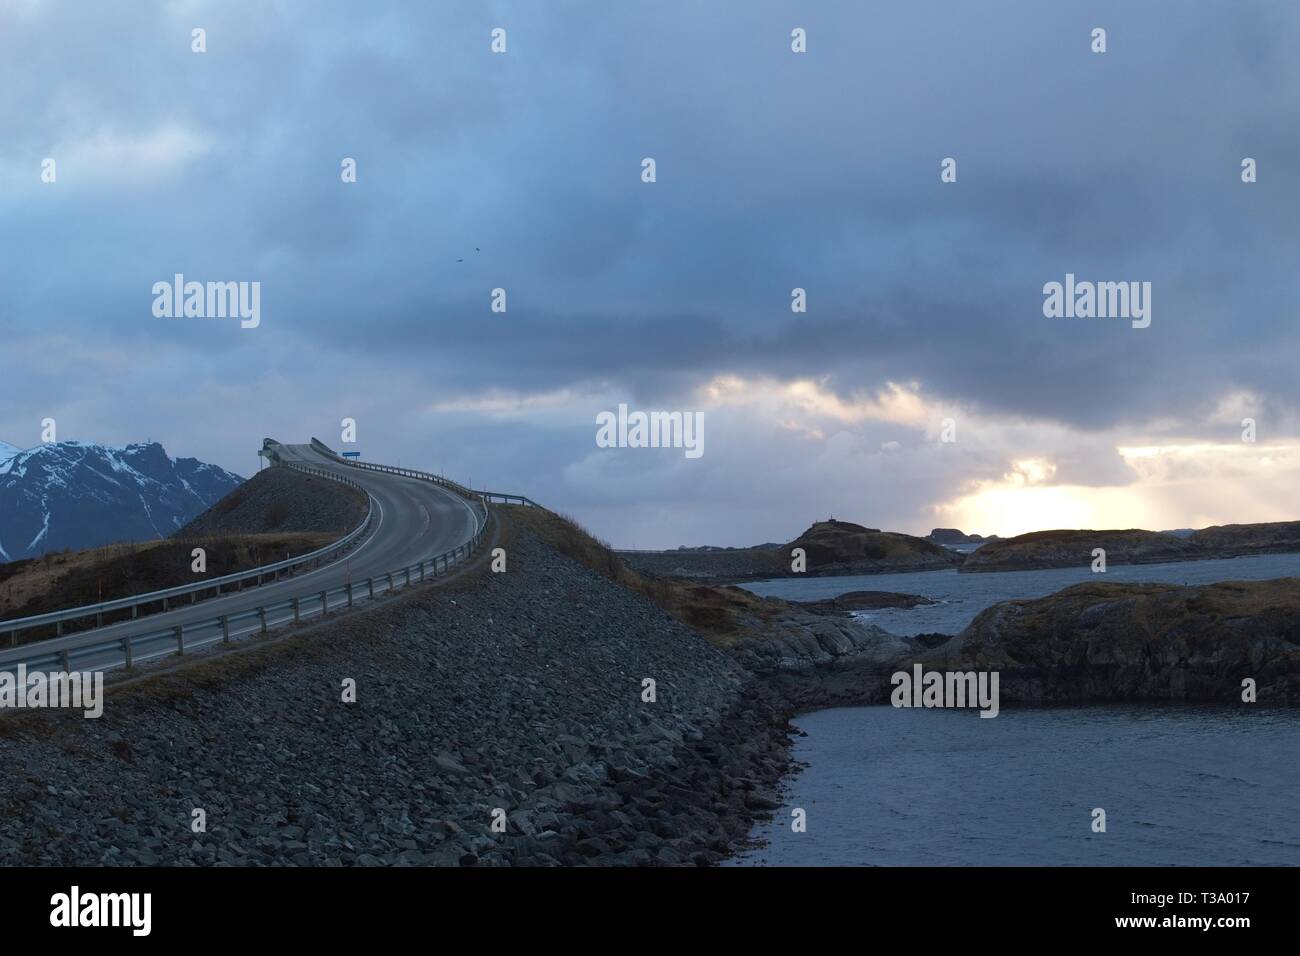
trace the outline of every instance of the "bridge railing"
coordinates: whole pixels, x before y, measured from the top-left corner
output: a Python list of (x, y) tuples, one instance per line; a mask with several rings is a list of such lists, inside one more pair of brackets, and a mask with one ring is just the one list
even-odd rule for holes
[(524, 496), (486, 491), (474, 492), (486, 501), (507, 504), (518, 504), (529, 507), (535, 507), (546, 511), (545, 507)]
[(342, 457), (318, 439), (313, 438), (310, 445), (317, 451), (327, 455), (340, 464), (355, 468), (405, 476), (433, 482), (473, 501), (523, 505), (548, 510), (542, 505), (525, 496), (472, 489), (439, 475), (418, 470), (378, 464)]
[(474, 555), (487, 531), (482, 525), (471, 540), (441, 555), (391, 571), (235, 613), (218, 615), (195, 622), (107, 638), (95, 631), (43, 641), (0, 652), (0, 671), (10, 671), (22, 663), (30, 670), (101, 670), (121, 666), (129, 668), (142, 661), (158, 657), (179, 654), (219, 642), (227, 643), (239, 636), (267, 633), (270, 629), (326, 616), (334, 611), (351, 607), (444, 575)]
[[(132, 667), (137, 661), (170, 654), (183, 654), (188, 650), (251, 633), (266, 633), (269, 629), (325, 615), (340, 607), (348, 608), (409, 586), (443, 576), (475, 555), (488, 530), (486, 518), (469, 541), (431, 558), (339, 586), (305, 593), (287, 600), (263, 604), (246, 611), (213, 616), (196, 622), (108, 637), (95, 630), (37, 642), (0, 651), (0, 671), (8, 671), (23, 663), (28, 669), (57, 668), (67, 671), (75, 669), (108, 669), (118, 666)], [(282, 462), (282, 466), (360, 487), (348, 477), (297, 462)], [(351, 534), (360, 532), (373, 523), (374, 501), (365, 523)], [(141, 604), (146, 596), (155, 600), (163, 591), (130, 599)], [(244, 574), (266, 573), (275, 566), (270, 565)], [(203, 582), (203, 588), (211, 588), (220, 578)], [(278, 565), (304, 561), (307, 555)], [(14, 622), (4, 622), (0, 628), (8, 628)]]
[[(338, 558), (351, 549), (372, 525), (374, 518), (374, 501), (367, 496), (369, 503), (365, 519), (349, 533), (329, 544), (309, 553), (215, 578), (207, 578), (193, 583), (93, 604), (16, 619), (0, 621), (0, 634), (8, 633), (10, 646), (17, 646), (19, 633), (30, 629), (55, 625), (56, 639), (63, 637), (64, 624), (94, 618), (96, 627), (103, 627), (105, 615), (129, 609), (133, 620), (139, 617), (141, 610), (157, 604), (163, 612), (170, 610), (173, 603), (189, 598), (187, 603), (194, 604), (210, 590), (213, 597), (220, 595), (223, 588), (234, 587), (241, 591), (249, 581), (259, 587), (268, 575), (275, 581), (307, 568), (314, 568)], [(365, 492), (358, 483), (344, 476), (304, 466), (300, 470), (332, 479)]]

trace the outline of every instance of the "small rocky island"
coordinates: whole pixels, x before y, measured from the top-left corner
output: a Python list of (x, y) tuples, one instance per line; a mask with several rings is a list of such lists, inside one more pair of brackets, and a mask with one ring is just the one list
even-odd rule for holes
[(935, 543), (948, 546), (972, 544), (981, 544), (999, 539), (996, 535), (983, 536), (979, 534), (966, 534), (959, 529), (951, 528), (934, 528), (926, 538)]
[[(621, 555), (624, 561), (639, 572), (660, 576), (719, 583), (796, 576), (842, 575), (935, 570), (956, 567), (961, 563), (963, 556), (925, 538), (867, 527), (850, 522), (830, 518), (813, 524), (795, 539), (784, 545), (737, 549), (702, 549), (661, 552), (631, 552)], [(806, 570), (798, 573), (792, 569), (794, 549), (802, 549), (806, 558)]]
[(1186, 533), (1156, 532), (1139, 529), (1115, 530), (1053, 530), (1034, 532), (987, 543), (966, 557), (960, 568), (964, 572), (1028, 570), (1047, 568), (1089, 566), (1096, 548), (1105, 549), (1107, 564), (1145, 564), (1235, 557), (1253, 554), (1300, 552), (1300, 522), (1276, 522), (1272, 523), (1215, 526)]
[(983, 611), (961, 634), (921, 658), (929, 667), (954, 670), (999, 670), (1003, 701), (1027, 703), (1073, 703), (1127, 700), (1239, 703), (1246, 679), (1252, 680), (1259, 703), (1293, 704), (1300, 699), (1300, 578), (1253, 582), (1225, 582), (1194, 587), (1165, 584), (1085, 583), (1039, 599), (1001, 602)]
[(897, 592), (860, 590), (847, 592), (832, 598), (813, 601), (789, 601), (807, 610), (831, 613), (839, 612), (843, 613), (890, 608), (910, 609), (918, 606), (934, 604), (932, 599), (918, 595)]
[[(1300, 553), (1300, 521), (1230, 525), (1176, 531), (1059, 529), (1032, 532), (1005, 539), (994, 535), (967, 534), (956, 528), (936, 528), (923, 538), (831, 518), (816, 522), (787, 544), (766, 544), (750, 548), (699, 547), (660, 552), (624, 552), (620, 556), (628, 566), (652, 576), (715, 583), (730, 583), (805, 575), (810, 577), (957, 569), (963, 572), (1014, 571), (1090, 566), (1097, 548), (1104, 549), (1108, 565), (1147, 564), (1212, 559), (1270, 553)], [(804, 572), (792, 570), (792, 552), (801, 547), (807, 557)]]

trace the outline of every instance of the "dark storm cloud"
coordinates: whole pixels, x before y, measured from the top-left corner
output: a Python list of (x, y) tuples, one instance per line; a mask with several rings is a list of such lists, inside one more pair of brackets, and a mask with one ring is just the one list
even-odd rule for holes
[[(161, 377), (252, 404), (237, 419), (306, 399), (325, 417), (352, 401), (381, 411), (386, 390), (441, 399), (502, 389), (525, 395), (572, 387), (610, 389), (646, 401), (669, 401), (722, 373), (774, 379), (817, 378), (842, 396), (915, 380), (928, 396), (978, 410), (1092, 430), (1156, 422), (1183, 435), (1212, 433), (1211, 414), (1225, 393), (1254, 389), (1279, 417), (1295, 410), (1300, 140), (1300, 65), (1293, 53), (1300, 7), (1275, 3), (777, 3), (169, 3), (99, 4), (21, 0), (0, 14), (0, 240), (5, 256), (0, 317), (11, 355), (33, 355), (55, 335), (78, 343), (77, 359), (7, 368), (6, 429), (51, 405), (100, 408), (117, 423), (167, 430), (168, 412), (150, 401)], [(261, 280), (265, 318), (257, 333), (152, 318), (149, 287), (181, 270), (190, 278)], [(1120, 320), (1044, 319), (1041, 288), (1071, 271), (1082, 279), (1151, 281), (1153, 325), (1136, 331)], [(141, 367), (107, 389), (91, 355), (127, 349)], [(302, 372), (303, 355), (339, 376), (329, 388)], [(789, 53), (790, 27), (808, 28), (809, 53)], [(488, 32), (508, 28), (510, 54), (490, 54)], [(38, 182), (43, 157), (60, 160), (58, 185)], [(356, 157), (360, 182), (340, 184), (339, 160)], [(507, 288), (509, 313), (489, 313), (489, 290)], [(1240, 183), (1241, 157), (1259, 160), (1259, 183)], [(790, 289), (808, 289), (809, 314), (790, 313)], [(1107, 28), (1109, 53), (1088, 51), (1092, 27)], [(939, 183), (939, 161), (958, 159), (958, 183)], [(657, 159), (659, 182), (639, 182), (641, 157)], [(190, 53), (189, 31), (207, 29), (209, 53)]]

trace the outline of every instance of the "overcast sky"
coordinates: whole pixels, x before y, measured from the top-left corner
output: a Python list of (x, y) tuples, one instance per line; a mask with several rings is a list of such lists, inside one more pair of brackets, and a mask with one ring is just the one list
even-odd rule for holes
[[(522, 493), (574, 516), (619, 547), (785, 540), (826, 515), (919, 534), (939, 525), (1002, 535), (1045, 527), (1175, 527), (1299, 517), (1300, 384), (1296, 305), (1300, 298), (1300, 5), (1280, 2), (739, 2), (193, 2), (5, 0), (0, 6), (0, 440), (35, 446), (43, 417), (56, 418), (59, 437), (117, 444), (146, 439), (248, 475), (263, 437), (338, 444), (341, 418), (354, 417), (365, 457), (436, 469), (480, 487)], [(704, 412), (704, 450), (597, 448), (595, 415), (618, 406)], [(180, 271), (188, 280), (261, 282), (261, 322), (154, 317), (152, 285)], [(1151, 282), (1151, 327), (1116, 319), (1045, 318), (1043, 283), (1078, 279)], [(807, 289), (807, 313), (791, 312), (792, 288)], [(939, 181), (944, 157), (957, 159), (957, 182)], [(1242, 158), (1257, 160), (1258, 182), (1242, 183)], [(793, 28), (807, 30), (807, 53), (791, 52)], [(341, 181), (343, 158), (356, 159), (357, 183)], [(1243, 417), (1256, 419), (1257, 442), (1241, 441)], [(495, 287), (507, 291), (507, 312), (489, 310)], [(1091, 52), (1093, 28), (1106, 29), (1106, 53)], [(193, 28), (205, 29), (207, 53), (191, 52)], [(495, 27), (506, 30), (507, 53), (490, 50)], [(655, 158), (657, 182), (642, 182), (643, 158)], [(41, 182), (44, 159), (56, 160), (56, 182)]]

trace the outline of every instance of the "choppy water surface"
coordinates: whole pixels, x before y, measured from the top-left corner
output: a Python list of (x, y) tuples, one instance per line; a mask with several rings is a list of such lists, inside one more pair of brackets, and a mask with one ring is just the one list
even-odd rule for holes
[[(1004, 709), (996, 719), (980, 719), (974, 711), (898, 709), (880, 706), (824, 710), (794, 721), (808, 736), (797, 739), (795, 756), (809, 766), (791, 777), (783, 811), (752, 834), (770, 843), (732, 862), (758, 865), (1300, 865), (1300, 712), (1257, 708), (1111, 706), (1061, 709)], [(793, 833), (789, 813), (793, 806), (807, 810), (807, 832)], [(1107, 833), (1091, 832), (1092, 809), (1106, 809)]]
[[(769, 844), (732, 862), (748, 865), (1300, 865), (1300, 712), (1265, 708), (1150, 706), (1004, 709), (996, 719), (980, 719), (975, 711), (895, 709), (887, 706), (832, 709), (802, 716), (794, 722), (808, 735), (797, 740), (794, 756), (808, 767), (791, 776), (784, 810), (752, 833)], [(925, 595), (940, 603), (923, 608), (865, 612), (859, 616), (896, 634), (958, 633), (983, 609), (1000, 600), (1043, 596), (1075, 583), (1099, 579), (1088, 568), (963, 574), (954, 571), (777, 580), (748, 585), (753, 592), (798, 600), (828, 598), (851, 590), (885, 590)], [(1112, 566), (1101, 580), (1196, 584), (1300, 576), (1300, 554), (1137, 566)], [(807, 810), (807, 832), (793, 833), (789, 811), (795, 806)], [(1091, 832), (1092, 809), (1100, 806), (1107, 812), (1107, 833)]]
[(817, 600), (856, 590), (894, 591), (922, 595), (940, 603), (908, 610), (886, 609), (859, 614), (864, 620), (900, 635), (934, 632), (957, 634), (982, 610), (1001, 600), (1040, 597), (1074, 584), (1092, 581), (1147, 582), (1202, 584), (1228, 580), (1263, 580), (1300, 575), (1300, 554), (1279, 554), (1193, 562), (1110, 567), (1104, 574), (1093, 574), (1089, 567), (1010, 572), (959, 573), (954, 570), (872, 575), (781, 579), (751, 583), (744, 586), (757, 594), (795, 600)]

